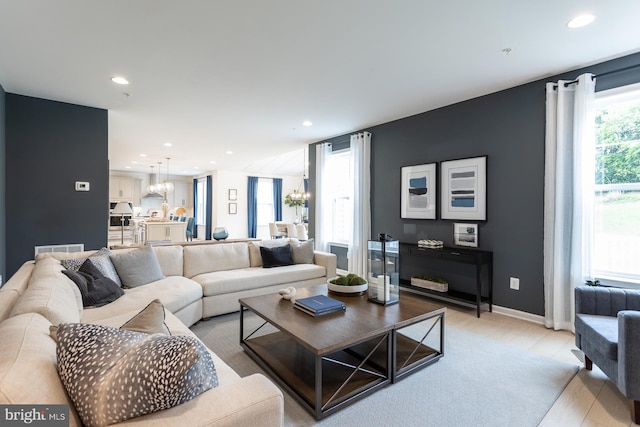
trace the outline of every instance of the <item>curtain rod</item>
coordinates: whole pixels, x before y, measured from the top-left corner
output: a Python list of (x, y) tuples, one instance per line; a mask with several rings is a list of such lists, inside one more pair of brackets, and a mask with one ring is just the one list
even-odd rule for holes
[[(601, 78), (609, 75), (616, 74), (622, 72), (629, 71), (633, 69), (640, 68), (640, 64), (636, 64), (631, 66), (625, 67), (619, 69), (613, 70), (595, 75), (592, 76), (592, 79), (597, 79), (595, 78), (599, 77)], [(568, 85), (575, 84), (579, 81), (578, 80), (574, 80), (569, 82), (564, 83), (564, 87), (568, 87)]]

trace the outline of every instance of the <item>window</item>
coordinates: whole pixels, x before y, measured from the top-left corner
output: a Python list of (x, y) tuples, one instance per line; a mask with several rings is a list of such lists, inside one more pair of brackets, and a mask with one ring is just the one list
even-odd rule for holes
[(640, 266), (637, 256), (640, 245), (640, 83), (597, 93), (595, 107), (595, 119), (596, 139), (594, 229), (592, 259), (595, 276), (604, 283), (611, 281), (623, 282), (640, 285)]
[(331, 155), (327, 160), (327, 169), (326, 184), (329, 191), (332, 207), (332, 214), (330, 232), (330, 242), (347, 244), (350, 238), (351, 205), (352, 199), (350, 195), (351, 189), (350, 156), (349, 150), (342, 150)]
[(206, 178), (199, 178), (197, 182), (196, 192), (197, 196), (196, 205), (196, 213), (197, 225), (205, 226), (206, 206)]
[(265, 239), (269, 239), (270, 235), (268, 226), (270, 222), (274, 222), (274, 206), (273, 183), (273, 179), (259, 178), (258, 180), (257, 203), (257, 238)]

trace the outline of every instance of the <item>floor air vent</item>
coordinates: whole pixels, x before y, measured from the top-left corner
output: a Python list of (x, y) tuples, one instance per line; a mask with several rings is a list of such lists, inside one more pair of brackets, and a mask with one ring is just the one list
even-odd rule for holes
[(62, 252), (80, 252), (84, 251), (84, 244), (66, 244), (62, 245), (35, 246), (35, 256), (41, 253)]

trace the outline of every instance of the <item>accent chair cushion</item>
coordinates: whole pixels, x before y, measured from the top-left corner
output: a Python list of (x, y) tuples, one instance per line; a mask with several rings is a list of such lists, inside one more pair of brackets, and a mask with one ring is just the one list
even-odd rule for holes
[(295, 264), (314, 264), (314, 240), (312, 239), (308, 240), (304, 242), (300, 242), (296, 239), (291, 239), (290, 244), (292, 251), (292, 259)]
[(72, 270), (62, 270), (63, 273), (76, 284), (82, 296), (83, 307), (99, 307), (114, 301), (121, 297), (124, 293), (121, 287), (115, 282), (102, 274), (93, 262), (91, 258), (87, 258), (77, 272)]
[(613, 360), (617, 361), (618, 355), (618, 317), (583, 314), (576, 314), (575, 324), (576, 334), (582, 335), (582, 340), (590, 342), (604, 355)]
[(200, 341), (190, 336), (168, 336), (160, 334), (151, 335), (93, 324), (68, 323), (59, 325), (57, 334), (58, 342), (57, 351), (58, 373), (83, 423), (88, 426), (105, 426), (179, 405), (218, 385), (217, 373), (210, 354)]
[(268, 268), (291, 265), (294, 263), (292, 258), (291, 251), (291, 247), (288, 245), (284, 245), (286, 246), (274, 247), (275, 248), (260, 247), (260, 251), (262, 258), (263, 267)]
[(110, 258), (115, 267), (124, 287), (132, 288), (147, 284), (165, 278), (163, 274), (157, 258), (151, 246), (145, 246), (145, 247), (124, 253), (112, 254)]

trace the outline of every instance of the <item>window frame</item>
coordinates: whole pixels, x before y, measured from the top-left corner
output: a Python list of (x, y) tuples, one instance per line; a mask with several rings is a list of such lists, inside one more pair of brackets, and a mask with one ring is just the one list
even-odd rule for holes
[[(594, 106), (594, 117), (597, 117), (597, 112), (611, 105), (619, 104), (627, 101), (634, 100), (640, 101), (640, 83), (635, 83), (598, 92), (595, 95)], [(624, 272), (601, 270), (596, 270), (594, 265), (594, 278), (600, 281), (601, 285), (624, 288), (640, 289), (640, 273), (631, 275)], [(602, 192), (606, 185), (617, 186), (623, 186), (628, 184), (596, 184), (594, 176), (594, 196), (598, 196), (598, 193)], [(594, 204), (594, 234), (593, 238), (595, 246), (595, 238), (596, 204)], [(624, 144), (631, 144), (635, 141), (625, 141)], [(595, 248), (591, 248), (592, 256), (595, 252)], [(640, 185), (640, 183), (630, 183), (630, 185)], [(602, 145), (596, 145), (596, 149)]]

